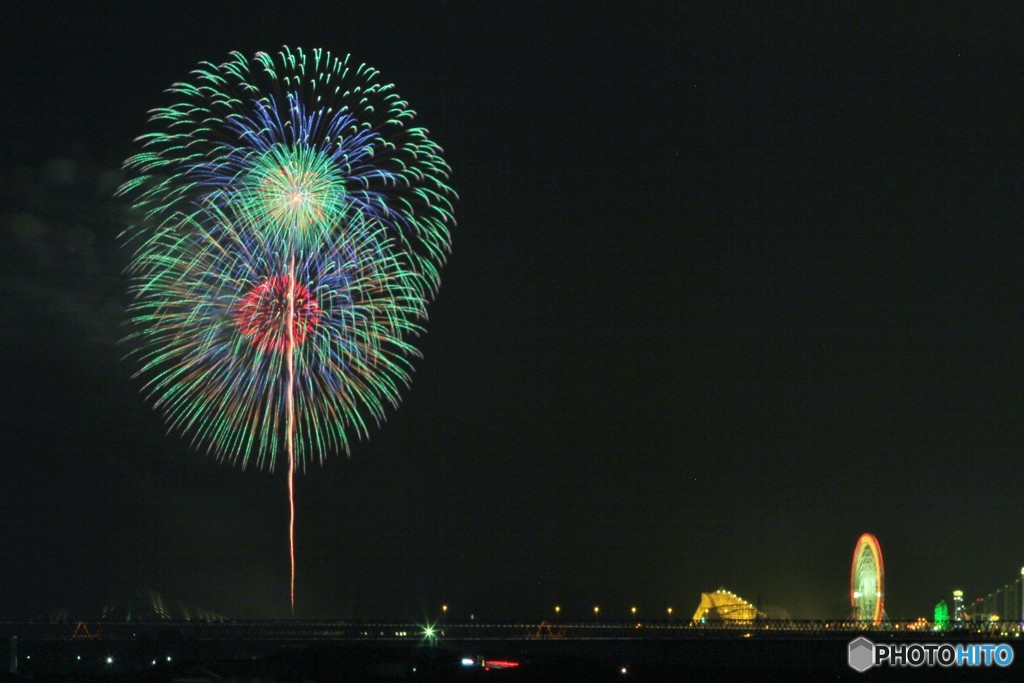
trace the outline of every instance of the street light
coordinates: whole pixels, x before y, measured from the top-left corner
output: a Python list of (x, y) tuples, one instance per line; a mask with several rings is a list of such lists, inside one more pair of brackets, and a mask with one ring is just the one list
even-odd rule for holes
[(634, 618), (637, 612), (637, 608), (636, 606), (632, 606), (631, 609), (631, 613)]
[(598, 617), (599, 611), (599, 606), (595, 605), (593, 609), (595, 617), (595, 622), (596, 622)]
[(669, 619), (671, 619), (673, 611), (673, 609), (670, 605), (667, 609), (667, 614)]
[(556, 605), (554, 608), (555, 613), (557, 618), (560, 614), (560, 609), (561, 609), (559, 605)]

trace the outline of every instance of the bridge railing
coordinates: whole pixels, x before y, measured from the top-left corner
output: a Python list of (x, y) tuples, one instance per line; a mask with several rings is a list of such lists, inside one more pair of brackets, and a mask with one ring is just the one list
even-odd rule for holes
[(0, 622), (0, 637), (16, 636), (24, 640), (147, 640), (174, 641), (207, 640), (268, 641), (390, 640), (428, 642), (433, 640), (598, 638), (617, 639), (671, 639), (716, 636), (720, 637), (825, 636), (841, 634), (869, 633), (926, 637), (1020, 637), (1021, 625), (1015, 622), (961, 622), (936, 630), (932, 624), (919, 621), (886, 621), (879, 624), (853, 620), (759, 620), (750, 621), (717, 620), (697, 621), (638, 620), (620, 621), (605, 620), (551, 621), (451, 622), (443, 620), (430, 625), (404, 621), (277, 620), (157, 621), (141, 622), (91, 621), (23, 622)]

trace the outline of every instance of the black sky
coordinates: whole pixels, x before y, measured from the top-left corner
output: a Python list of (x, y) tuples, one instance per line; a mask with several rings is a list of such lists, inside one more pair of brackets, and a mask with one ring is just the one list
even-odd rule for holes
[(369, 440), (298, 479), (298, 610), (300, 616), (421, 617), (447, 601), (456, 615), (545, 617), (556, 602), (581, 616), (596, 603), (610, 616), (640, 610), (690, 615), (703, 591), (724, 587), (803, 617), (845, 616), (850, 557), (860, 532), (876, 533), (885, 554), (889, 611), (896, 618), (924, 615), (956, 586), (980, 596), (1014, 578), (1024, 560), (1018, 507), (1024, 390), (1022, 294), (1022, 14), (989, 6), (913, 4), (865, 10), (751, 4), (737, 10), (605, 3), (247, 3), (133, 4), (118, 12), (8, 4), (2, 31), (0, 338), (3, 347), (0, 480), (0, 618), (26, 618), (64, 607), (86, 617), (107, 600), (149, 589), (235, 617), (283, 616), (287, 610), (287, 506), (284, 476), (219, 465), (164, 428), (119, 358), (126, 254), (116, 248), (122, 209), (109, 195), (112, 176), (167, 87), (200, 62), (289, 45), (351, 53), (393, 82), (446, 152), (459, 196), (454, 247), (406, 401)]

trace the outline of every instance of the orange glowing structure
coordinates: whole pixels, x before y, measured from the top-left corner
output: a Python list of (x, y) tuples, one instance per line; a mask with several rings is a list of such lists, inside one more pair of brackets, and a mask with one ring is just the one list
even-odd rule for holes
[(692, 620), (697, 622), (720, 620), (747, 622), (766, 617), (763, 613), (754, 605), (728, 590), (721, 588), (712, 593), (702, 592), (701, 601), (694, 613)]

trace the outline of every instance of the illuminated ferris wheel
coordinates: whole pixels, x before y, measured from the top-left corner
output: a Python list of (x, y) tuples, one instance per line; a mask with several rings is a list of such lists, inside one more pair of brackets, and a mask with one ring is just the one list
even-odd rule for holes
[(851, 572), (850, 597), (853, 619), (879, 624), (884, 618), (884, 568), (881, 550), (877, 539), (871, 534), (865, 533), (859, 538), (854, 551)]

